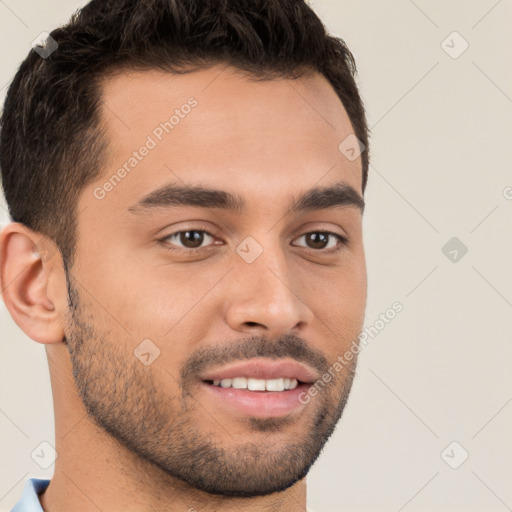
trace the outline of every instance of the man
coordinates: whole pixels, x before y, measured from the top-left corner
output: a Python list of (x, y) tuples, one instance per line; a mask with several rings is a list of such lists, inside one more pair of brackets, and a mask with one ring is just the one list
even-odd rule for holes
[(55, 412), (55, 468), (52, 480), (30, 479), (14, 511), (47, 511), (303, 511), (306, 507), (306, 476), (341, 417), (354, 377), (356, 358), (339, 362), (362, 328), (366, 301), (366, 272), (362, 232), (363, 196), (368, 172), (367, 129), (363, 106), (354, 80), (355, 64), (343, 41), (329, 36), (312, 10), (303, 1), (94, 0), (26, 57), (8, 90), (2, 119), (1, 162), (3, 186), (12, 221), (0, 234), (2, 296), (15, 322), (30, 338), (45, 345), (49, 363)]

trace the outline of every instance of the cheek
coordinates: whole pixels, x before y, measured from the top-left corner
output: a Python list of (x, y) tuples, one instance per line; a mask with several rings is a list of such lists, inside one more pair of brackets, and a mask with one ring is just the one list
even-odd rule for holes
[(363, 315), (366, 304), (367, 284), (366, 267), (364, 257), (346, 259), (348, 261), (336, 268), (332, 267), (316, 268), (312, 271), (301, 271), (297, 272), (298, 285), (308, 300), (313, 310), (318, 309), (327, 312), (341, 319), (349, 320), (353, 318), (356, 322)]
[(346, 280), (340, 281), (340, 285), (335, 290), (325, 297), (322, 307), (325, 312), (334, 323), (333, 331), (340, 334), (343, 339), (356, 337), (362, 328), (364, 317), (366, 302), (366, 286), (365, 282), (357, 281), (353, 283)]
[(207, 335), (213, 313), (212, 289), (222, 276), (216, 269), (206, 272), (197, 272), (191, 265), (187, 269), (169, 265), (133, 261), (133, 270), (117, 280), (109, 278), (109, 282), (104, 285), (107, 301), (113, 304), (116, 317), (126, 327), (133, 339), (150, 339), (160, 346), (165, 347), (171, 345), (177, 354), (185, 345), (188, 350)]
[(307, 298), (306, 302), (319, 321), (319, 329), (326, 332), (329, 347), (328, 351), (336, 356), (340, 353), (356, 339), (363, 327), (367, 296), (367, 282), (365, 260), (361, 258), (336, 271), (325, 272), (322, 276), (316, 276), (316, 279), (310, 278), (304, 279), (302, 287)]

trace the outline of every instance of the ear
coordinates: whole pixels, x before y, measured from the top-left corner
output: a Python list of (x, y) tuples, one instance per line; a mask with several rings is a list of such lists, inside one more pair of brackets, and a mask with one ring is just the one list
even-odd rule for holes
[(54, 242), (47, 237), (31, 230), (22, 224), (13, 222), (5, 226), (0, 235), (0, 283), (4, 302), (16, 324), (33, 340), (45, 344), (62, 342), (64, 335), (62, 321), (65, 312), (63, 308), (67, 303), (65, 276), (59, 252)]

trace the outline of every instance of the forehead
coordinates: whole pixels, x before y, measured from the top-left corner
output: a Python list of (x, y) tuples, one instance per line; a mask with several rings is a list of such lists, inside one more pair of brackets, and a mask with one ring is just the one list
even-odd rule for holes
[(284, 189), (295, 188), (294, 193), (323, 181), (322, 185), (344, 180), (361, 193), (361, 160), (349, 161), (340, 153), (338, 146), (353, 130), (345, 109), (329, 82), (320, 73), (311, 73), (296, 79), (255, 80), (226, 65), (217, 65), (210, 68), (183, 74), (176, 74), (154, 70), (142, 71), (122, 71), (104, 78), (102, 85), (101, 115), (108, 142), (108, 163), (102, 175), (92, 186), (100, 186), (116, 174), (122, 174), (120, 179), (115, 178), (108, 190), (109, 205), (130, 204), (157, 187), (170, 181), (238, 189), (242, 194), (276, 196)]

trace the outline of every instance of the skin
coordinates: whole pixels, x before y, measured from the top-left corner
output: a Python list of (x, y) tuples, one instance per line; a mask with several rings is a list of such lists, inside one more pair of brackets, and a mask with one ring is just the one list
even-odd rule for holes
[[(40, 498), (44, 510), (121, 511), (195, 510), (200, 511), (304, 511), (306, 507), (306, 474), (338, 422), (350, 390), (356, 362), (355, 358), (320, 392), (284, 418), (251, 418), (221, 404), (206, 393), (193, 361), (202, 360), (202, 371), (222, 366), (222, 362), (259, 356), (304, 361), (320, 376), (348, 348), (363, 326), (366, 297), (366, 277), (361, 210), (349, 205), (299, 212), (290, 211), (291, 201), (311, 188), (345, 182), (361, 195), (361, 160), (348, 161), (337, 147), (353, 130), (345, 110), (328, 81), (316, 72), (294, 80), (251, 81), (232, 68), (218, 65), (179, 76), (157, 71), (123, 71), (104, 79), (102, 122), (109, 140), (108, 162), (101, 177), (82, 191), (78, 205), (78, 232), (75, 263), (69, 271), (70, 298), (62, 259), (52, 240), (15, 222), (5, 227), (1, 235), (1, 276), (4, 301), (15, 321), (30, 338), (46, 345), (54, 402), (57, 458), (52, 482)], [(193, 206), (153, 207), (137, 215), (127, 210), (150, 192), (171, 182), (204, 186), (238, 194), (247, 202), (242, 212)], [(93, 194), (146, 141), (146, 137), (192, 96), (198, 104), (101, 200)], [(338, 233), (350, 241), (335, 254), (327, 254), (302, 235), (327, 231)], [(194, 254), (177, 235), (160, 243), (154, 241), (186, 229), (210, 231)], [(150, 365), (143, 365), (133, 352), (146, 338), (159, 348), (160, 354)], [(264, 251), (249, 264), (235, 250), (250, 235)], [(339, 244), (334, 236), (328, 247)]]

